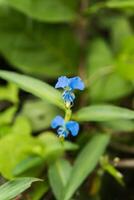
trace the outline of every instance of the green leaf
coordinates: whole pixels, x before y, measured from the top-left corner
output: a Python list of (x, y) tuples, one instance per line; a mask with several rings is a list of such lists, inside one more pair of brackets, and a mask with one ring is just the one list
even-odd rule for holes
[(1, 186), (0, 187), (0, 199), (3, 200), (10, 200), (14, 198), (24, 191), (30, 187), (33, 182), (40, 181), (40, 179), (35, 178), (31, 178), (25, 177), (27, 178), (20, 178), (10, 181), (6, 183)]
[(86, 143), (88, 144), (86, 145), (78, 156), (75, 162), (71, 172), (69, 180), (66, 187), (65, 188), (62, 200), (69, 200), (72, 196), (74, 193), (86, 178), (94, 169), (96, 166), (99, 160), (101, 155), (103, 154), (105, 149), (109, 142), (110, 137), (108, 135), (100, 134), (101, 135), (96, 135), (92, 138), (90, 142)]
[(123, 186), (124, 185), (123, 176), (110, 162), (108, 156), (102, 156), (100, 160), (100, 164), (102, 169), (107, 172), (117, 180), (118, 182), (119, 183)]
[(37, 0), (33, 2), (32, 0), (23, 1), (15, 0), (3, 0), (3, 4), (7, 5), (22, 12), (32, 18), (42, 21), (54, 23), (61, 22), (67, 22), (74, 21), (76, 17), (76, 12), (75, 12), (77, 4), (74, 0), (67, 0), (69, 1), (61, 0), (50, 1), (48, 0)]
[(104, 166), (104, 170), (106, 171), (118, 181), (118, 183), (119, 183), (123, 186), (124, 185), (123, 176), (115, 167), (110, 164), (106, 164), (108, 165)]
[(43, 156), (44, 160), (47, 160), (47, 162), (51, 162), (56, 159), (60, 157), (61, 157), (61, 156), (64, 152), (66, 150), (75, 150), (79, 147), (77, 145), (70, 142), (64, 141), (65, 142), (60, 141), (60, 140), (57, 136), (50, 132), (45, 132), (41, 134), (38, 137), (38, 139), (42, 145), (43, 150), (42, 153), (42, 158)]
[(8, 81), (10, 81), (18, 85), (18, 87), (19, 87), (24, 90), (31, 93), (36, 96), (42, 99), (44, 99), (53, 104), (63, 109), (64, 109), (64, 103), (62, 101), (61, 95), (59, 91), (58, 91), (48, 84), (44, 82), (28, 76), (22, 75), (13, 72), (3, 71), (5, 70), (0, 70), (0, 77)]
[(109, 1), (97, 3), (94, 5), (85, 10), (85, 13), (88, 14), (96, 13), (97, 12), (101, 9), (112, 9), (127, 10), (133, 10), (134, 8), (134, 1), (132, 0), (125, 0), (123, 1), (118, 0), (114, 1)]
[(121, 52), (125, 41), (130, 37), (133, 35), (133, 31), (132, 30), (131, 25), (128, 19), (122, 16), (120, 17), (115, 17), (115, 18), (112, 23), (110, 27), (111, 31), (111, 37), (112, 45), (114, 49), (115, 52), (120, 53), (120, 50)]
[(72, 151), (77, 149), (78, 147), (77, 145), (70, 142), (64, 141), (66, 142), (61, 142), (57, 136), (50, 132), (44, 132), (37, 137), (36, 140), (40, 146), (36, 145), (38, 146), (33, 147), (33, 153), (36, 155), (29, 155), (18, 163), (16, 165), (12, 171), (13, 171), (13, 175), (17, 176), (33, 168), (40, 166), (44, 166), (44, 164), (48, 163), (50, 164), (54, 162), (57, 158), (61, 157), (65, 151), (66, 150), (70, 150)]
[(64, 189), (65, 185), (66, 187), (67, 182), (69, 179), (72, 168), (70, 164), (67, 160), (65, 160), (61, 159), (63, 160), (58, 160), (52, 165), (50, 165), (48, 173), (49, 177), (50, 184), (52, 188), (54, 194), (57, 200), (61, 200), (62, 198), (62, 193)]
[(10, 132), (12, 134), (16, 134), (20, 133), (21, 134), (23, 132), (25, 132), (25, 134), (30, 135), (31, 131), (32, 131), (31, 128), (31, 127), (27, 118), (26, 117), (18, 116), (17, 117), (14, 122), (14, 124), (9, 128), (11, 129)]
[(23, 72), (30, 74), (34, 74), (35, 76), (46, 77), (56, 77), (60, 75), (66, 74), (67, 75), (71, 75), (75, 73), (78, 65), (79, 47), (78, 42), (75, 37), (73, 31), (69, 26), (61, 25), (53, 25), (41, 23), (38, 23), (29, 19), (17, 12), (10, 10), (2, 9), (0, 6), (0, 50), (3, 56), (7, 59), (10, 64)]
[(17, 110), (17, 107), (15, 106), (13, 106), (0, 113), (0, 125), (7, 124), (11, 123), (15, 114)]
[(124, 44), (122, 50), (119, 55), (116, 62), (117, 68), (117, 72), (126, 79), (129, 80), (134, 81), (134, 38), (133, 36), (128, 38), (124, 41)]
[(92, 105), (81, 109), (76, 113), (75, 113), (73, 118), (76, 120), (81, 121), (98, 121), (102, 122), (104, 121), (119, 120), (123, 119), (127, 120), (132, 119), (130, 120), (134, 119), (134, 111), (129, 109), (115, 106), (111, 105), (105, 105), (101, 104), (103, 105)]
[[(29, 100), (25, 102), (22, 109), (21, 115), (27, 117), (29, 119), (31, 126), (33, 130), (34, 131), (38, 131), (43, 130), (50, 127), (50, 124), (52, 120), (56, 115), (60, 113), (60, 110), (58, 109), (54, 106), (50, 104), (46, 101), (38, 100)], [(48, 114), (49, 112), (49, 116)]]
[(43, 164), (44, 161), (43, 158), (40, 157), (36, 155), (32, 155), (30, 156), (29, 156), (25, 159), (21, 161), (21, 162), (16, 165), (13, 171), (13, 175), (16, 176), (17, 176), (23, 173), (32, 168)]
[(39, 200), (48, 192), (49, 188), (49, 186), (47, 182), (45, 181), (46, 182), (41, 182), (35, 183), (37, 184), (33, 186), (31, 191), (29, 193), (30, 198), (33, 200)]
[(13, 132), (7, 135), (0, 140), (0, 149), (2, 149), (2, 151), (0, 151), (0, 172), (5, 178), (10, 179), (14, 177), (13, 172), (14, 169), (18, 163), (27, 158), (27, 156), (33, 154), (40, 155), (40, 153), (42, 150), (41, 144), (36, 139), (31, 136), (30, 135), (29, 131), (29, 127), (26, 128), (27, 125), (25, 123), (25, 125), (23, 124), (24, 120), (22, 123), (22, 126), (18, 124), (18, 129), (17, 126), (12, 129)]
[(17, 85), (11, 84), (10, 83), (6, 86), (1, 86), (0, 89), (0, 100), (6, 100), (10, 101), (14, 103), (17, 103), (18, 101), (18, 88), (15, 86)]
[(110, 8), (115, 8), (119, 9), (117, 8), (121, 9), (119, 8), (125, 9), (129, 9), (127, 8), (134, 9), (134, 1), (132, 0), (127, 0), (121, 1), (117, 0), (115, 1), (109, 1), (105, 3), (105, 7)]
[[(113, 56), (111, 51), (110, 48), (106, 42), (106, 41), (101, 38), (96, 38), (91, 42), (93, 43), (90, 43), (88, 50), (87, 58), (88, 70), (89, 74), (91, 73), (92, 75), (95, 71), (96, 73), (96, 70), (100, 69), (100, 67), (107, 67), (107, 68), (113, 64)], [(97, 60), (96, 58), (97, 55)]]
[(101, 122), (101, 126), (106, 128), (111, 129), (115, 131), (120, 131), (129, 132), (133, 132), (134, 130), (134, 122), (131, 120), (113, 120), (111, 121), (105, 122)]
[(117, 99), (129, 94), (133, 89), (132, 84), (125, 80), (120, 76), (117, 73), (115, 67), (114, 58), (111, 51), (109, 47), (105, 41), (99, 38), (97, 39), (96, 39), (90, 44), (89, 49), (87, 56), (87, 68), (89, 76), (89, 95), (93, 103), (94, 102), (103, 102)]
[(27, 133), (29, 135), (31, 133), (31, 129), (30, 125), (28, 121), (25, 117), (20, 117), (20, 116), (16, 118), (13, 124), (2, 124), (0, 127), (0, 136), (3, 137), (9, 134), (13, 134), (21, 132), (23, 129), (23, 132)]

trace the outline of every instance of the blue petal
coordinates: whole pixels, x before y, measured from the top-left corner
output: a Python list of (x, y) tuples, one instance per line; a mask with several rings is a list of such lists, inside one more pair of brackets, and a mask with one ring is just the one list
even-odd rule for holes
[(71, 132), (72, 136), (76, 136), (78, 134), (79, 130), (79, 124), (77, 122), (73, 121), (70, 121), (66, 123), (66, 128)]
[(57, 128), (59, 126), (63, 126), (64, 122), (64, 120), (61, 116), (57, 116), (52, 120), (51, 125), (52, 128)]
[(57, 132), (59, 136), (63, 136), (64, 138), (67, 137), (68, 133), (68, 131), (63, 127), (59, 127), (57, 131)]
[(76, 76), (78, 77), (70, 78), (69, 81), (70, 81), (69, 86), (71, 89), (75, 89), (84, 90), (85, 86), (83, 81), (82, 81), (80, 77)]
[(58, 78), (58, 82), (56, 83), (55, 88), (64, 88), (69, 86), (69, 80), (66, 76), (62, 76)]
[(65, 102), (68, 102), (73, 103), (73, 102), (75, 98), (74, 92), (73, 94), (71, 91), (67, 90), (65, 90), (62, 95), (63, 98)]

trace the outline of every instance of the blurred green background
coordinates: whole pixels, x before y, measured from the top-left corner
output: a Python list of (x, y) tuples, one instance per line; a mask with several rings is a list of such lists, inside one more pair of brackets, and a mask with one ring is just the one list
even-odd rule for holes
[[(134, 65), (134, 0), (0, 0), (0, 71), (5, 70), (9, 72), (9, 77), (11, 71), (35, 78), (54, 86), (59, 76), (80, 76), (85, 83), (86, 87), (85, 92), (77, 94), (77, 98), (73, 112), (83, 107), (96, 104), (103, 107), (92, 108), (95, 109), (100, 109), (101, 115), (98, 120), (94, 111), (83, 110), (83, 113), (87, 113), (88, 120), (79, 116), (82, 111), (78, 111), (77, 120), (82, 121), (81, 130), (77, 138), (70, 137), (62, 144), (58, 137), (52, 131), (50, 127), (51, 120), (57, 115), (65, 113), (57, 107), (50, 104), (52, 100), (48, 101), (40, 99), (34, 96), (41, 96), (33, 92), (36, 85), (24, 78), (21, 84), (13, 84), (18, 83), (19, 77), (11, 76), (11, 78), (4, 78), (9, 81), (6, 82), (0, 74), (0, 175), (0, 182), (1, 184), (16, 177), (31, 176), (41, 178), (46, 181), (36, 184), (22, 195), (15, 199), (18, 200), (89, 200), (134, 200), (134, 110)], [(116, 112), (113, 108), (107, 108), (108, 104), (125, 109), (129, 109), (130, 113), (128, 113), (123, 110), (118, 110), (118, 118)], [(71, 180), (69, 176), (73, 167), (77, 172)], [(103, 138), (102, 133), (107, 134), (111, 134), (111, 139)], [(26, 85), (32, 89), (25, 89)], [(78, 158), (78, 162), (74, 163), (76, 158)], [(108, 114), (105, 117), (105, 110)], [(107, 121), (110, 112), (110, 119)], [(109, 144), (106, 151), (107, 143)], [(87, 166), (86, 170), (83, 165)], [(64, 195), (60, 195), (63, 191)]]

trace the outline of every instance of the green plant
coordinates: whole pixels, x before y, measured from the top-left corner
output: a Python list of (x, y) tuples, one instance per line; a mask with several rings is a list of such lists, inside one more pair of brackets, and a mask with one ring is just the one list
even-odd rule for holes
[[(0, 124), (0, 184), (4, 182), (5, 184), (0, 187), (0, 200), (6, 200), (16, 198), (30, 200), (52, 199), (63, 200), (84, 200), (91, 199), (95, 200), (104, 199), (113, 200), (116, 196), (119, 200), (124, 198), (129, 199), (134, 198), (132, 184), (133, 176), (130, 170), (125, 168), (133, 167), (133, 159), (129, 159), (134, 154), (133, 143), (134, 121), (133, 101), (134, 83), (134, 45), (133, 22), (134, 0), (107, 0), (103, 1), (95, 0), (81, 0), (77, 1), (73, 0), (34, 0), (21, 1), (17, 0), (0, 0), (0, 69)], [(28, 190), (23, 192), (29, 187), (31, 183), (40, 180), (44, 180), (37, 183)], [(52, 131), (51, 126), (56, 129), (60, 138)], [(60, 87), (64, 89), (63, 94), (56, 89)], [(73, 89), (79, 89), (84, 91), (78, 93)], [(53, 87), (56, 81), (57, 77), (60, 77), (55, 87)], [(65, 112), (65, 118), (61, 118)], [(127, 193), (124, 188), (126, 184)], [(71, 80), (75, 80), (72, 85)], [(115, 190), (116, 186), (120, 188)], [(9, 183), (5, 183), (6, 179)], [(16, 188), (15, 192), (12, 188)], [(73, 106), (75, 99), (75, 106)]]

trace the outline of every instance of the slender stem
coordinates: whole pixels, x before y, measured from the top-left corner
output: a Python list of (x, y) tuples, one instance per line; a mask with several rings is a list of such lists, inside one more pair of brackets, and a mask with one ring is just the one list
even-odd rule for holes
[(71, 119), (72, 111), (69, 107), (67, 110), (66, 108), (65, 116), (65, 120), (66, 122), (70, 120)]

